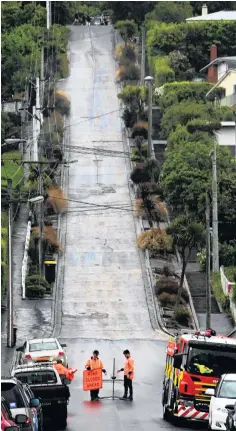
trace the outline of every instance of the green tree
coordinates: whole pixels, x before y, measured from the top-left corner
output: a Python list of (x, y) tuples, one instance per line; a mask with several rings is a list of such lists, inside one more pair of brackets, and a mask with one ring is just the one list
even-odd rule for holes
[(191, 66), (197, 73), (203, 67), (209, 63), (209, 50), (212, 44), (216, 44), (218, 48), (218, 56), (234, 56), (236, 49), (236, 38), (235, 40), (236, 25), (234, 21), (230, 22), (229, 21), (199, 22), (192, 23), (187, 25), (186, 23), (177, 24), (171, 23), (169, 24), (150, 21), (151, 23), (147, 32), (147, 48), (149, 63), (151, 65), (151, 59), (157, 56), (167, 56), (172, 52), (176, 50), (182, 52), (187, 56)]
[(165, 1), (159, 1), (155, 3), (155, 7), (153, 11), (146, 15), (146, 19), (163, 22), (170, 23), (179, 23), (185, 21), (185, 19), (192, 16), (192, 8), (189, 1), (183, 1), (185, 2), (177, 1), (178, 2), (173, 1), (169, 2)]
[(147, 94), (147, 90), (146, 88), (142, 86), (126, 85), (123, 89), (118, 95), (118, 98), (121, 99), (124, 104), (132, 111), (136, 113), (137, 117), (137, 120), (141, 116), (144, 110), (144, 103), (146, 99)]
[(178, 217), (171, 223), (167, 229), (167, 233), (172, 237), (174, 245), (176, 246), (180, 254), (182, 261), (182, 265), (180, 281), (176, 300), (175, 307), (175, 311), (179, 307), (182, 294), (186, 269), (191, 253), (192, 249), (202, 247), (205, 241), (205, 236), (204, 227), (202, 223), (194, 221), (187, 215), (183, 215)]
[(126, 48), (128, 42), (137, 32), (137, 26), (134, 20), (123, 20), (121, 21), (117, 21), (115, 26), (118, 31), (119, 29), (120, 34), (124, 41)]
[(153, 9), (156, 3), (152, 1), (136, 1), (134, 6), (134, 1), (109, 1), (111, 2), (106, 2), (108, 7), (112, 10), (113, 20), (115, 23), (120, 20), (130, 19), (134, 19), (135, 22), (140, 26), (144, 21), (145, 15)]
[(212, 122), (220, 119), (220, 115), (215, 109), (213, 103), (196, 103), (189, 101), (185, 102), (183, 101), (172, 106), (166, 110), (164, 114), (161, 123), (161, 127), (167, 138), (171, 131), (175, 130), (178, 125), (186, 126), (189, 121), (196, 119), (204, 119)]

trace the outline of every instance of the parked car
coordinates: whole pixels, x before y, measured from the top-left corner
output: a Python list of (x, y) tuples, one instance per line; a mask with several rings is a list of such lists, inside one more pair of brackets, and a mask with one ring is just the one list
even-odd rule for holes
[(234, 405), (230, 404), (226, 405), (226, 410), (227, 408), (228, 414), (226, 420), (226, 430), (229, 431), (236, 431), (236, 402)]
[[(38, 397), (40, 404), (39, 405), (35, 407), (36, 413), (37, 411), (38, 427), (38, 431), (43, 431), (43, 411), (41, 401), (42, 400)], [(31, 399), (35, 398), (35, 396), (33, 392), (28, 384), (23, 384), (25, 394), (27, 398), (29, 403)]]
[(66, 428), (67, 422), (67, 405), (69, 401), (70, 395), (69, 389), (67, 385), (71, 382), (66, 379), (62, 381), (56, 369), (54, 368), (53, 363), (47, 363), (33, 363), (30, 365), (19, 365), (12, 369), (12, 375), (23, 383), (29, 385), (35, 396), (41, 400), (44, 418), (49, 419), (55, 424), (59, 425), (61, 430), (62, 429)]
[(21, 425), (25, 423), (27, 419), (26, 415), (22, 415), (22, 414), (16, 416), (15, 420), (14, 421), (8, 404), (4, 398), (1, 398), (1, 431), (19, 431), (20, 429), (18, 425)]
[(17, 416), (22, 414), (26, 416), (26, 421), (22, 425), (21, 429), (24, 431), (38, 431), (38, 423), (37, 412), (36, 408), (40, 405), (40, 400), (34, 397), (29, 400), (26, 394), (22, 383), (15, 378), (10, 377), (8, 378), (1, 378), (1, 391), (2, 395), (9, 405), (10, 410), (13, 418), (15, 420)]
[(68, 366), (67, 356), (63, 348), (66, 347), (66, 344), (60, 344), (56, 338), (50, 338), (46, 339), (39, 339), (27, 340), (24, 345), (16, 349), (20, 353), (20, 357), (19, 362), (21, 364), (32, 362), (43, 362), (54, 361), (58, 359), (61, 359), (64, 366)]
[(211, 396), (209, 411), (209, 428), (213, 430), (226, 430), (226, 422), (228, 411), (225, 406), (231, 403), (234, 404), (236, 401), (236, 374), (223, 374), (215, 389), (211, 388), (206, 390), (205, 394)]

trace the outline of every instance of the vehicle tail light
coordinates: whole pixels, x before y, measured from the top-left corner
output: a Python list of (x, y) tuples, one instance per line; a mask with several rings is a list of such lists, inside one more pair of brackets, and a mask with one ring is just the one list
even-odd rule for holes
[(27, 425), (31, 423), (31, 418), (27, 418), (26, 423)]
[(31, 359), (31, 355), (30, 354), (26, 354), (25, 357), (27, 359)]
[(64, 356), (64, 352), (59, 352), (58, 356), (59, 355), (60, 356)]

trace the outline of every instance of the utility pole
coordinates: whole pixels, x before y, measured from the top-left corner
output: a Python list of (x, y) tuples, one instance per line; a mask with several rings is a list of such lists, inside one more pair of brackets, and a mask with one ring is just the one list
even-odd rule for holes
[[(39, 205), (39, 274), (42, 275), (43, 271), (42, 259), (43, 251), (43, 225), (43, 204), (42, 201)], [(43, 192), (43, 188), (42, 169), (42, 165), (40, 162), (39, 167), (39, 195), (42, 196)], [(39, 159), (41, 162), (42, 154), (42, 142), (39, 142)]]
[(150, 76), (149, 76), (144, 79), (144, 80), (148, 85), (148, 158), (152, 158), (153, 154), (152, 147), (152, 88), (154, 80), (154, 78)]
[(141, 85), (144, 85), (145, 69), (145, 27), (143, 24), (142, 29), (142, 48), (141, 65)]
[(7, 179), (8, 185), (8, 192), (10, 200), (9, 202), (8, 211), (8, 297), (7, 295), (8, 302), (8, 306), (7, 313), (8, 311), (7, 322), (7, 346), (9, 347), (13, 347), (14, 342), (13, 341), (13, 295), (12, 272), (12, 202), (11, 204), (12, 198), (12, 179)]
[(216, 146), (216, 141), (217, 140), (213, 139), (212, 163), (212, 219), (213, 241), (213, 272), (219, 272), (219, 252), (218, 231), (218, 207), (217, 186), (217, 167)]
[(211, 246), (210, 225), (210, 204), (208, 192), (207, 190), (206, 195), (206, 268), (207, 272), (206, 283), (206, 301), (207, 305), (206, 318), (206, 329), (212, 328), (211, 327), (211, 267), (210, 269), (211, 261)]
[(51, 23), (51, 3), (50, 1), (46, 1), (47, 18), (47, 29), (49, 30)]

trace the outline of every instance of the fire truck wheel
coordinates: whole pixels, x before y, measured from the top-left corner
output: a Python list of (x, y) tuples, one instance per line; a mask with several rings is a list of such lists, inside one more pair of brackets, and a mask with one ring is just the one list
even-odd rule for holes
[(164, 404), (163, 406), (163, 418), (165, 421), (169, 421), (170, 419), (170, 414), (168, 410)]

